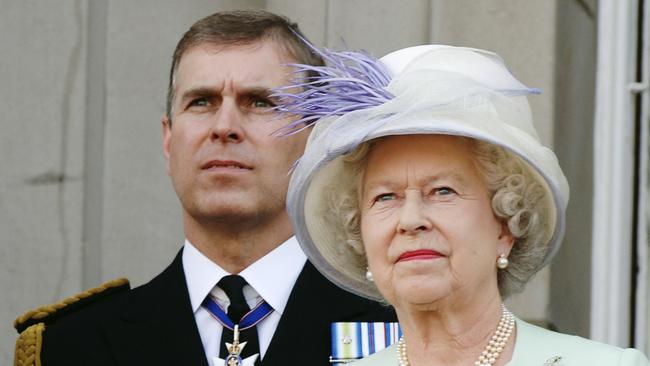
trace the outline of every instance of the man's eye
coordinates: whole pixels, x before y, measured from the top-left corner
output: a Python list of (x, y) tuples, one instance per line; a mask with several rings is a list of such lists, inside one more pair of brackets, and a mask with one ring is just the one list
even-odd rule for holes
[(209, 105), (209, 102), (207, 98), (199, 98), (193, 100), (189, 103), (188, 107), (205, 107)]
[(275, 104), (270, 101), (266, 99), (255, 99), (254, 101), (253, 99), (252, 106), (254, 108), (271, 108), (275, 106)]

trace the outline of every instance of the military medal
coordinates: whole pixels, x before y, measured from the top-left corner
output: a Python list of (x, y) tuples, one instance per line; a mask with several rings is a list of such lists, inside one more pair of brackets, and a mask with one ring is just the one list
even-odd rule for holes
[(233, 335), (233, 343), (226, 343), (226, 347), (229, 353), (225, 360), (225, 366), (243, 366), (243, 361), (240, 355), (247, 342), (239, 343), (239, 326), (234, 324)]
[(213, 365), (219, 365), (222, 361), (224, 366), (254, 366), (255, 362), (260, 354), (255, 354), (244, 359), (240, 355), (247, 342), (239, 342), (239, 338), (240, 332), (256, 325), (272, 313), (274, 309), (267, 303), (263, 300), (240, 319), (239, 324), (234, 324), (223, 309), (208, 295), (202, 305), (211, 315), (225, 327), (233, 331), (233, 343), (225, 343), (228, 354), (224, 361), (218, 357), (213, 357)]
[(233, 330), (233, 342), (231, 343), (226, 342), (226, 348), (229, 353), (225, 360), (223, 360), (217, 357), (213, 357), (213, 364), (217, 365), (223, 361), (224, 366), (254, 366), (257, 359), (259, 355), (255, 354), (245, 359), (242, 359), (241, 354), (247, 342), (239, 342), (239, 325), (234, 325)]

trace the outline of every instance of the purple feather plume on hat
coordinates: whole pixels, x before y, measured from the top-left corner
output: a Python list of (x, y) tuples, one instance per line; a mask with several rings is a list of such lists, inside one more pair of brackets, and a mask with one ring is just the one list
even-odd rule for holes
[[(294, 73), (295, 77), (291, 85), (274, 89), (272, 96), (280, 101), (274, 109), (282, 115), (301, 116), (277, 132), (281, 135), (288, 135), (299, 132), (312, 124), (325, 117), (341, 115), (349, 112), (379, 106), (395, 97), (384, 88), (390, 83), (391, 77), (387, 69), (379, 60), (364, 52), (320, 50), (305, 40), (315, 53), (322, 57), (326, 61), (327, 66), (319, 66), (300, 64), (288, 64), (295, 69)], [(292, 93), (291, 89), (300, 91)]]

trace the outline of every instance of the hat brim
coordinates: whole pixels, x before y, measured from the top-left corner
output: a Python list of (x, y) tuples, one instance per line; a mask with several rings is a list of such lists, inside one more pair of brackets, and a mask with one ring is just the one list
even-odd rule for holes
[[(338, 242), (336, 233), (343, 228), (332, 226), (331, 220), (325, 220), (329, 198), (323, 192), (352, 183), (346, 181), (341, 150), (331, 143), (332, 125), (336, 120), (322, 122), (310, 140), (310, 154), (302, 158), (292, 178), (289, 189), (288, 209), (293, 221), (296, 236), (305, 252), (315, 266), (329, 279), (345, 290), (373, 300), (382, 300), (381, 295), (374, 284), (365, 279), (365, 267), (359, 266), (352, 250), (347, 244)], [(546, 202), (548, 223), (544, 237), (547, 248), (544, 258), (534, 270), (535, 272), (545, 266), (559, 249), (565, 226), (566, 197), (568, 197), (568, 185), (553, 152), (539, 143), (535, 138), (510, 125), (488, 120), (499, 116), (487, 112), (479, 105), (473, 113), (465, 108), (459, 116), (449, 111), (422, 111), (403, 116), (398, 123), (384, 124), (367, 134), (359, 143), (383, 137), (397, 135), (435, 134), (467, 137), (500, 146), (521, 158), (548, 194), (544, 196), (553, 202)]]

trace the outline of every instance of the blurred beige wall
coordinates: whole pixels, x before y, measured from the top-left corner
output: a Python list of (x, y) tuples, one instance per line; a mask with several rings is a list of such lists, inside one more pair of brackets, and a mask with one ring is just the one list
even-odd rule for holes
[[(165, 0), (63, 0), (48, 2), (29, 0), (0, 0), (0, 81), (0, 105), (5, 115), (0, 121), (0, 256), (2, 303), (0, 310), (0, 364), (12, 363), (15, 333), (11, 327), (13, 319), (28, 309), (57, 300), (116, 277), (127, 276), (135, 286), (148, 280), (169, 263), (183, 242), (179, 205), (164, 170), (160, 139), (160, 124), (172, 51), (180, 36), (194, 21), (217, 10), (254, 7), (285, 14), (299, 23), (309, 38), (320, 46), (362, 48), (378, 56), (396, 49), (417, 44), (436, 42), (490, 49), (502, 55), (515, 74), (526, 84), (544, 89), (544, 94), (530, 98), (536, 123), (545, 144), (561, 143), (562, 164), (567, 171), (583, 164), (591, 155), (580, 156), (589, 146), (568, 148), (570, 140), (581, 137), (577, 131), (563, 133), (575, 119), (581, 128), (590, 128), (591, 94), (579, 92), (593, 87), (593, 54), (595, 27), (593, 18), (587, 15), (594, 2), (573, 0), (480, 0), (344, 0), (195, 0), (188, 2)], [(585, 278), (579, 277), (576, 284), (562, 280), (580, 273), (589, 257), (575, 254), (588, 249), (590, 222), (584, 218), (569, 228), (570, 249), (561, 253), (558, 264), (538, 275), (525, 292), (508, 301), (514, 312), (527, 319), (538, 320), (583, 333), (588, 316), (588, 292), (569, 295), (566, 287), (582, 286)], [(589, 167), (574, 173), (579, 184), (590, 185)], [(565, 316), (564, 296), (572, 307), (571, 313), (582, 312), (587, 318)], [(591, 207), (583, 197), (570, 213)], [(559, 68), (568, 63), (577, 74), (562, 74)]]

